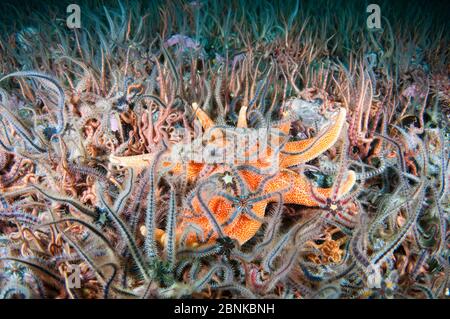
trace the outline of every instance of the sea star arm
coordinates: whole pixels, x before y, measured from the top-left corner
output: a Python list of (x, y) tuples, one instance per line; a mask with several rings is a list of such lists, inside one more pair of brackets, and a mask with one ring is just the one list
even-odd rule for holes
[(278, 131), (284, 135), (288, 135), (290, 130), (291, 124), (292, 121), (289, 118), (289, 113), (288, 111), (284, 111), (282, 115), (281, 123), (280, 123), (274, 127), (278, 130)]
[[(142, 154), (140, 155), (126, 156), (122, 156), (110, 155), (109, 159), (111, 164), (126, 167), (130, 167), (136, 169), (147, 168), (154, 159), (156, 155), (154, 154)], [(162, 161), (162, 165), (165, 169), (170, 167), (170, 172), (175, 175), (180, 175), (184, 172), (186, 172), (186, 177), (188, 181), (194, 181), (202, 169), (205, 164), (199, 163), (190, 162), (185, 165), (182, 163), (174, 163), (166, 161)]]
[(318, 133), (316, 137), (304, 140), (290, 142), (286, 143), (283, 150), (284, 154), (281, 154), (281, 167), (288, 167), (298, 165), (309, 161), (315, 158), (325, 152), (335, 144), (339, 137), (346, 121), (346, 109), (342, 107), (333, 121), (335, 122), (330, 126)]
[[(283, 170), (281, 173), (268, 183), (265, 189), (266, 193), (278, 192), (287, 188), (289, 186), (288, 191), (283, 194), (283, 202), (286, 204), (296, 204), (311, 207), (319, 206), (319, 204), (310, 193), (310, 182), (305, 175), (288, 170)], [(348, 171), (346, 177), (338, 191), (338, 196), (341, 196), (349, 192), (356, 182), (356, 176), (354, 171)], [(331, 196), (332, 188), (316, 188), (317, 192), (321, 194), (325, 197)]]
[(237, 128), (246, 128), (248, 127), (247, 120), (246, 115), (247, 117), (247, 106), (242, 106), (239, 112), (239, 114), (237, 124)]
[(211, 128), (215, 125), (214, 122), (207, 114), (197, 103), (193, 103), (192, 106), (194, 110), (196, 116), (198, 120), (199, 120), (202, 127), (205, 131)]
[[(347, 173), (346, 178), (343, 182), (340, 187), (337, 191), (336, 198), (340, 198), (349, 193), (351, 189), (352, 189), (356, 182), (356, 175), (354, 171), (350, 170)], [(332, 188), (315, 188), (316, 192), (320, 194), (325, 198), (330, 198), (332, 195)]]
[(111, 154), (109, 157), (109, 161), (111, 164), (126, 167), (139, 168), (143, 168), (148, 167), (155, 157), (156, 153), (154, 154), (144, 154), (129, 156), (118, 156)]

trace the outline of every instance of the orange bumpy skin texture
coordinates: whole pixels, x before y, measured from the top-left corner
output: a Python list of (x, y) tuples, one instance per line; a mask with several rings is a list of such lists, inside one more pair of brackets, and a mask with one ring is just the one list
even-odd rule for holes
[[(282, 198), (283, 203), (316, 207), (320, 205), (310, 193), (310, 182), (305, 175), (289, 168), (311, 161), (332, 147), (338, 140), (345, 125), (346, 115), (346, 110), (341, 108), (328, 126), (321, 130), (315, 137), (303, 140), (287, 142), (282, 147), (279, 157), (279, 164), (272, 178), (266, 181), (261, 193), (255, 196), (270, 196), (252, 204), (251, 210), (258, 220), (244, 213), (240, 214), (229, 223), (230, 218), (236, 208), (229, 199), (219, 195), (201, 197), (207, 200), (207, 205), (222, 229), (224, 235), (236, 240), (241, 245), (251, 239), (261, 227), (267, 205)], [(203, 232), (203, 237), (207, 240), (201, 244), (214, 242), (218, 235), (201, 205), (197, 194), (192, 200), (193, 212), (186, 212), (185, 217), (179, 219), (176, 232), (178, 241), (189, 224), (196, 224)], [(199, 183), (200, 173), (205, 165), (214, 165), (207, 175), (202, 175), (202, 181), (216, 173), (223, 173), (227, 171), (228, 164), (208, 164), (191, 161), (185, 164), (166, 162), (162, 162), (162, 166), (168, 168), (172, 174), (177, 175), (185, 174), (188, 182)], [(112, 155), (109, 160), (112, 164), (136, 168), (148, 168), (154, 157), (153, 153), (141, 155), (121, 157)], [(267, 175), (244, 168), (239, 173), (250, 192), (255, 191)], [(355, 183), (356, 177), (354, 171), (347, 171), (345, 179), (338, 191), (340, 197), (351, 190)], [(212, 129), (215, 124), (202, 109), (194, 105), (195, 113), (204, 130)], [(263, 157), (245, 164), (262, 171), (271, 167), (271, 162)], [(246, 114), (247, 108), (242, 106), (238, 119), (237, 128), (247, 128)], [(200, 235), (192, 232), (187, 235), (186, 246), (198, 246)], [(280, 133), (289, 134), (290, 122), (285, 122), (276, 128)], [(222, 145), (227, 142), (222, 140), (220, 134), (211, 134), (212, 142)], [(332, 188), (317, 188), (317, 192), (326, 197), (330, 196)], [(156, 238), (163, 243), (165, 236), (163, 231), (158, 230)], [(269, 156), (274, 152), (268, 145), (263, 153)]]

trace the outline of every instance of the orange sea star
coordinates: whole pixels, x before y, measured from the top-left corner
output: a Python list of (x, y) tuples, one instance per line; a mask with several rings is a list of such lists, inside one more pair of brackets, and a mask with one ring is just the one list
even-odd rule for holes
[[(280, 200), (284, 203), (315, 207), (320, 205), (310, 193), (310, 182), (303, 173), (296, 172), (292, 167), (305, 163), (322, 154), (334, 145), (339, 138), (342, 130), (346, 123), (346, 110), (341, 107), (329, 126), (323, 129), (313, 138), (297, 141), (292, 141), (282, 144), (276, 155), (280, 157), (275, 171), (268, 173), (273, 166), (272, 162), (275, 149), (267, 145), (263, 151), (264, 156), (250, 160), (238, 169), (233, 165), (218, 163), (213, 165), (206, 175), (201, 176), (202, 181), (213, 176), (222, 176), (233, 170), (234, 179), (240, 180), (245, 190), (240, 189), (239, 194), (232, 195), (215, 188), (206, 201), (202, 194), (203, 189), (198, 189), (196, 194), (191, 200), (189, 217), (182, 217), (177, 227), (177, 240), (189, 229), (189, 225), (195, 224), (203, 232), (200, 234), (192, 232), (186, 236), (186, 244), (193, 247), (199, 243), (199, 237), (203, 237), (203, 243), (210, 243), (218, 237), (217, 228), (218, 224), (222, 234), (236, 240), (239, 244), (243, 244), (254, 236), (262, 224), (266, 208), (269, 203)], [(173, 163), (169, 161), (163, 161), (162, 165), (175, 175), (185, 174), (188, 181), (201, 185), (200, 172), (209, 164), (193, 161), (185, 163)], [(193, 104), (196, 116), (205, 131), (214, 130), (210, 136), (208, 143), (222, 147), (227, 145), (227, 141), (211, 119), (203, 110)], [(119, 157), (121, 156), (110, 155), (110, 162), (115, 165), (137, 168), (147, 168), (154, 158), (155, 154), (142, 154), (142, 155)], [(356, 177), (354, 171), (347, 171), (345, 180), (338, 191), (339, 195), (348, 193), (355, 183)], [(236, 128), (247, 129), (246, 113), (248, 108), (242, 106)], [(291, 124), (289, 120), (275, 127), (279, 133), (288, 136)], [(326, 197), (330, 196), (332, 188), (316, 188), (317, 192)], [(160, 243), (165, 241), (165, 233), (159, 229), (155, 234)], [(254, 145), (244, 153), (248, 156), (258, 145)], [(211, 214), (215, 220), (216, 227), (211, 220)]]

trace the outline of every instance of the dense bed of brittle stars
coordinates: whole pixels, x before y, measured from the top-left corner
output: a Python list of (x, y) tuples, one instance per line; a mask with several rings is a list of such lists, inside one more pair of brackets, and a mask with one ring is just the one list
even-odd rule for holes
[[(350, 32), (364, 17), (328, 19), (339, 10), (334, 5), (283, 3), (232, 1), (228, 4), (175, 1), (157, 9), (118, 2), (118, 6), (104, 7), (99, 13), (90, 7), (83, 29), (70, 30), (30, 12), (40, 27), (31, 27), (13, 12), (14, 27), (6, 28), (0, 40), (0, 296), (4, 298), (173, 298), (189, 296), (196, 298), (442, 298), (447, 294), (450, 269), (448, 263), (449, 106), (448, 89), (448, 37), (433, 24), (424, 24), (412, 39), (402, 32), (411, 28), (403, 23), (421, 8), (412, 6), (400, 17), (386, 11), (386, 27), (378, 32)], [(78, 268), (80, 287), (69, 282), (73, 269)], [(57, 15), (58, 7), (49, 5), (47, 12)], [(264, 139), (251, 138), (258, 132), (265, 132)], [(312, 18), (319, 7), (321, 16)], [(346, 4), (350, 13), (354, 4)]]

